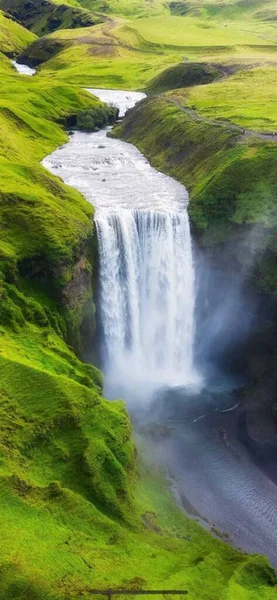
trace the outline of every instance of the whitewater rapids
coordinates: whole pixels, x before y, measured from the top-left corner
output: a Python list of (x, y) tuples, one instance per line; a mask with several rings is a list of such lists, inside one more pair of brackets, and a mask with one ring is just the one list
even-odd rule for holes
[[(101, 340), (102, 360), (108, 386), (120, 386), (123, 381), (132, 386), (139, 384), (150, 392), (163, 385), (192, 385), (199, 379), (193, 364), (194, 328), (194, 305), (195, 301), (193, 256), (187, 208), (188, 196), (184, 187), (174, 180), (155, 170), (137, 149), (129, 144), (107, 137), (107, 129), (90, 135), (78, 132), (74, 133), (74, 153), (71, 147), (71, 142), (45, 159), (43, 164), (69, 184), (80, 190), (96, 208), (95, 219), (97, 230), (99, 254), (99, 314), (101, 326)], [(137, 93), (111, 92), (104, 90), (90, 90), (105, 101), (113, 101), (120, 109), (120, 115), (145, 96)]]

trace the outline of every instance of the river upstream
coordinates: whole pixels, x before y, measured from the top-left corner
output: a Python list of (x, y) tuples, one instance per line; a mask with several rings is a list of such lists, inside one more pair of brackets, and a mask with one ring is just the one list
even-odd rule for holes
[[(89, 134), (74, 132), (69, 142), (43, 161), (44, 166), (81, 192), (94, 205), (99, 249), (99, 291), (98, 314), (102, 360), (106, 383), (106, 395), (111, 399), (120, 396), (125, 399), (138, 430), (146, 435), (153, 458), (167, 467), (172, 475), (177, 498), (184, 508), (209, 527), (213, 526), (227, 534), (230, 542), (246, 551), (264, 553), (277, 567), (277, 502), (276, 487), (256, 466), (245, 448), (237, 439), (236, 416), (236, 402), (231, 392), (235, 384), (226, 380), (206, 383), (205, 378), (194, 365), (195, 315), (195, 277), (192, 247), (187, 210), (188, 194), (182, 185), (155, 170), (134, 146), (106, 136), (107, 130)], [(120, 108), (121, 115), (142, 98), (144, 94), (98, 90), (89, 90), (103, 100), (115, 104)], [(228, 432), (226, 440), (219, 435), (218, 427)]]

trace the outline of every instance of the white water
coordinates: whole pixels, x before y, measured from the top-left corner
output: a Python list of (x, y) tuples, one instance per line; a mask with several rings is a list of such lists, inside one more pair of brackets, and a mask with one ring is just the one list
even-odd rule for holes
[[(194, 318), (194, 272), (189, 223), (186, 209), (188, 198), (185, 188), (177, 182), (153, 169), (145, 158), (132, 145), (106, 137), (107, 130), (91, 134), (75, 133), (68, 144), (44, 160), (44, 165), (61, 176), (68, 183), (78, 188), (96, 208), (95, 218), (98, 236), (99, 256), (100, 317), (102, 334), (102, 354), (106, 379), (110, 388), (125, 382), (129, 388), (139, 385), (150, 391), (162, 385), (191, 385), (198, 379), (193, 364)], [(118, 105), (122, 114), (142, 98), (143, 94), (91, 90), (102, 99)]]
[[(193, 366), (193, 327), (194, 279), (190, 237), (186, 211), (187, 195), (182, 185), (154, 170), (139, 152), (131, 145), (107, 138), (105, 130), (93, 134), (75, 133), (67, 144), (44, 160), (44, 165), (71, 185), (79, 189), (95, 207), (100, 249), (101, 316), (105, 333), (104, 340), (110, 363), (106, 362), (105, 373), (110, 395), (116, 395), (117, 382), (125, 384), (124, 396), (130, 408), (130, 399), (134, 394), (139, 400), (134, 411), (140, 407), (151, 386), (180, 381), (186, 384), (197, 379)], [(154, 432), (157, 422), (172, 430), (168, 438), (163, 436), (153, 444), (153, 458), (163, 463), (178, 479), (178, 484), (191, 505), (219, 529), (230, 533), (232, 541), (249, 551), (266, 553), (276, 565), (277, 551), (276, 532), (277, 528), (276, 487), (253, 463), (244, 447), (236, 441), (237, 418), (228, 430), (228, 447), (218, 436), (218, 426), (227, 426), (231, 416), (236, 414), (232, 395), (224, 401), (224, 386), (220, 393), (224, 403), (218, 411), (218, 394), (212, 403), (202, 393), (195, 397), (182, 388), (168, 391), (158, 393), (148, 409)], [(133, 101), (134, 95), (121, 92), (112, 92), (105, 97), (115, 103)], [(155, 338), (154, 331), (160, 331), (164, 341)], [(126, 298), (131, 308), (126, 309)], [(125, 266), (128, 258), (128, 274)], [(179, 317), (183, 320), (178, 328)]]
[(100, 268), (100, 296), (101, 318), (104, 336), (104, 355), (109, 372), (115, 377), (132, 379), (134, 383), (147, 383), (155, 387), (164, 384), (191, 384), (195, 376), (193, 368), (193, 339), (194, 283), (192, 255), (188, 219), (183, 206), (176, 210), (171, 207), (156, 210), (149, 207), (142, 210), (119, 208), (115, 211), (96, 215), (96, 220), (99, 244)]
[(36, 73), (36, 69), (30, 67), (26, 65), (18, 63), (14, 60), (11, 60), (12, 63), (18, 72), (19, 73), (23, 75), (33, 76)]

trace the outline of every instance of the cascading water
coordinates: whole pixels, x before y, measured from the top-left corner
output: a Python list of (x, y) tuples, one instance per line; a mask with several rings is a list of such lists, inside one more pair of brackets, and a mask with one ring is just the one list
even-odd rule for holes
[[(193, 364), (194, 316), (194, 275), (190, 231), (186, 207), (188, 198), (185, 188), (174, 180), (153, 169), (139, 151), (131, 145), (107, 137), (107, 131), (101, 131), (90, 135), (76, 132), (68, 144), (43, 162), (50, 170), (61, 175), (66, 182), (79, 189), (96, 208), (95, 220), (97, 229), (99, 250), (99, 309), (104, 369), (108, 395), (116, 394), (124, 387), (135, 389), (138, 384), (145, 394), (165, 385), (191, 385), (199, 380)], [(105, 90), (89, 90), (106, 102), (111, 101), (118, 105), (121, 115), (145, 95), (136, 93), (112, 92)]]
[[(108, 138), (105, 130), (90, 134), (75, 132), (68, 143), (44, 160), (43, 164), (69, 184), (80, 190), (94, 206), (99, 248), (99, 300), (97, 311), (101, 321), (106, 392), (109, 397), (124, 397), (136, 421), (149, 424), (155, 442), (151, 447), (153, 458), (164, 465), (176, 477), (184, 498), (220, 530), (230, 532), (235, 542), (249, 551), (268, 554), (276, 565), (277, 545), (276, 488), (249, 459), (248, 451), (236, 441), (237, 424), (230, 426), (228, 433), (228, 445), (219, 439), (218, 428), (227, 425), (227, 415), (235, 415), (233, 394), (226, 395), (225, 382), (220, 381), (216, 396), (208, 390), (196, 393), (202, 385), (193, 363), (194, 327), (194, 277), (189, 224), (186, 210), (187, 194), (183, 186), (153, 169), (136, 148), (119, 140)], [(122, 113), (142, 98), (142, 94), (96, 90), (95, 94), (105, 101), (118, 104)], [(191, 383), (197, 384), (184, 390)]]
[(105, 364), (111, 376), (119, 380), (126, 379), (156, 387), (162, 384), (190, 384), (195, 377), (193, 366), (194, 308), (194, 276), (189, 223), (185, 206), (176, 210), (125, 209), (111, 212), (107, 211), (99, 212), (96, 217), (99, 246), (100, 272), (100, 301), (101, 321), (103, 332), (103, 347)]

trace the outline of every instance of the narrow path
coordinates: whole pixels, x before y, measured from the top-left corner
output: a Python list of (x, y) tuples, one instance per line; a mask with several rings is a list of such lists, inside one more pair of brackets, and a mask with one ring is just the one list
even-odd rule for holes
[(201, 117), (197, 112), (192, 109), (183, 106), (181, 102), (175, 99), (162, 96), (162, 99), (168, 103), (176, 106), (183, 112), (191, 117), (196, 121), (205, 123), (209, 125), (213, 125), (219, 127), (225, 128), (231, 131), (234, 131), (241, 135), (241, 138), (244, 140), (250, 137), (273, 142), (277, 143), (277, 133), (274, 132), (270, 133), (262, 133), (247, 129), (233, 123), (226, 121), (215, 120), (211, 120), (205, 117)]

